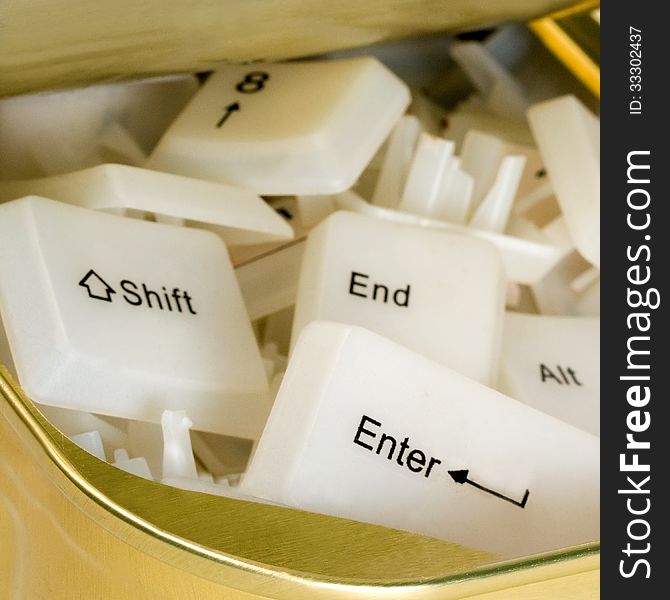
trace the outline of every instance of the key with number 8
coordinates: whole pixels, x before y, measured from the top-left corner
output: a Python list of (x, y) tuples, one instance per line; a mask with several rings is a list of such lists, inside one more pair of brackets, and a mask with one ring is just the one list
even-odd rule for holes
[(164, 135), (148, 161), (148, 168), (235, 184), (265, 195), (318, 194), (338, 193), (353, 185), (409, 104), (410, 96), (407, 86), (373, 58), (357, 58), (349, 60), (227, 67), (213, 74)]

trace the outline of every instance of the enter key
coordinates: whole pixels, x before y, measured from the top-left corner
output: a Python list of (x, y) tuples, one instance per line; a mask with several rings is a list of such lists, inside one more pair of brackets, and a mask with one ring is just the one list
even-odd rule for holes
[(246, 493), (297, 508), (407, 530), (500, 554), (507, 558), (541, 552), (599, 539), (599, 439), (501, 394), (366, 329), (321, 321), (307, 325), (298, 341), (273, 408), (241, 486)]

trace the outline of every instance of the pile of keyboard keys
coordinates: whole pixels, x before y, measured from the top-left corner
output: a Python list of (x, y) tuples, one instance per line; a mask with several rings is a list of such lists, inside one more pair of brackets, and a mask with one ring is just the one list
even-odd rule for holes
[[(556, 73), (559, 65), (532, 66), (535, 51), (518, 52), (519, 29), (509, 26), (481, 41), (445, 40), (442, 93), (450, 81), (468, 91), (447, 102), (409, 82), (388, 52), (382, 59), (362, 53), (283, 63), (226, 66), (206, 77), (180, 76), (5, 99), (0, 104), (0, 358), (45, 416), (88, 452), (133, 474), (189, 490), (285, 506), (404, 529), (512, 558), (599, 539), (599, 119)], [(518, 73), (524, 69), (534, 77), (532, 87)], [(522, 55), (514, 65), (508, 49)]]

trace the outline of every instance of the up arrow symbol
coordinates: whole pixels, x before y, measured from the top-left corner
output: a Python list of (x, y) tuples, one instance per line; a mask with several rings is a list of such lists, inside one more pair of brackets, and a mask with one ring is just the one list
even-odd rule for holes
[(112, 300), (112, 294), (116, 293), (114, 289), (108, 284), (91, 268), (80, 281), (78, 285), (84, 287), (87, 291), (90, 298), (111, 302)]

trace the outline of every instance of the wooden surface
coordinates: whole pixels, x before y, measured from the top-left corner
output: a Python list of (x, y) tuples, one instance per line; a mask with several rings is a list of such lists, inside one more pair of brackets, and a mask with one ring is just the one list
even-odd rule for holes
[(450, 30), (464, 30), (510, 20), (527, 20), (571, 3), (565, 0), (368, 0), (136, 0), (0, 0), (0, 95), (11, 95), (36, 90), (75, 86), (93, 82), (173, 72), (206, 70), (222, 62), (243, 62), (262, 59), (273, 60), (304, 56), (337, 49), (368, 45), (392, 38)]

